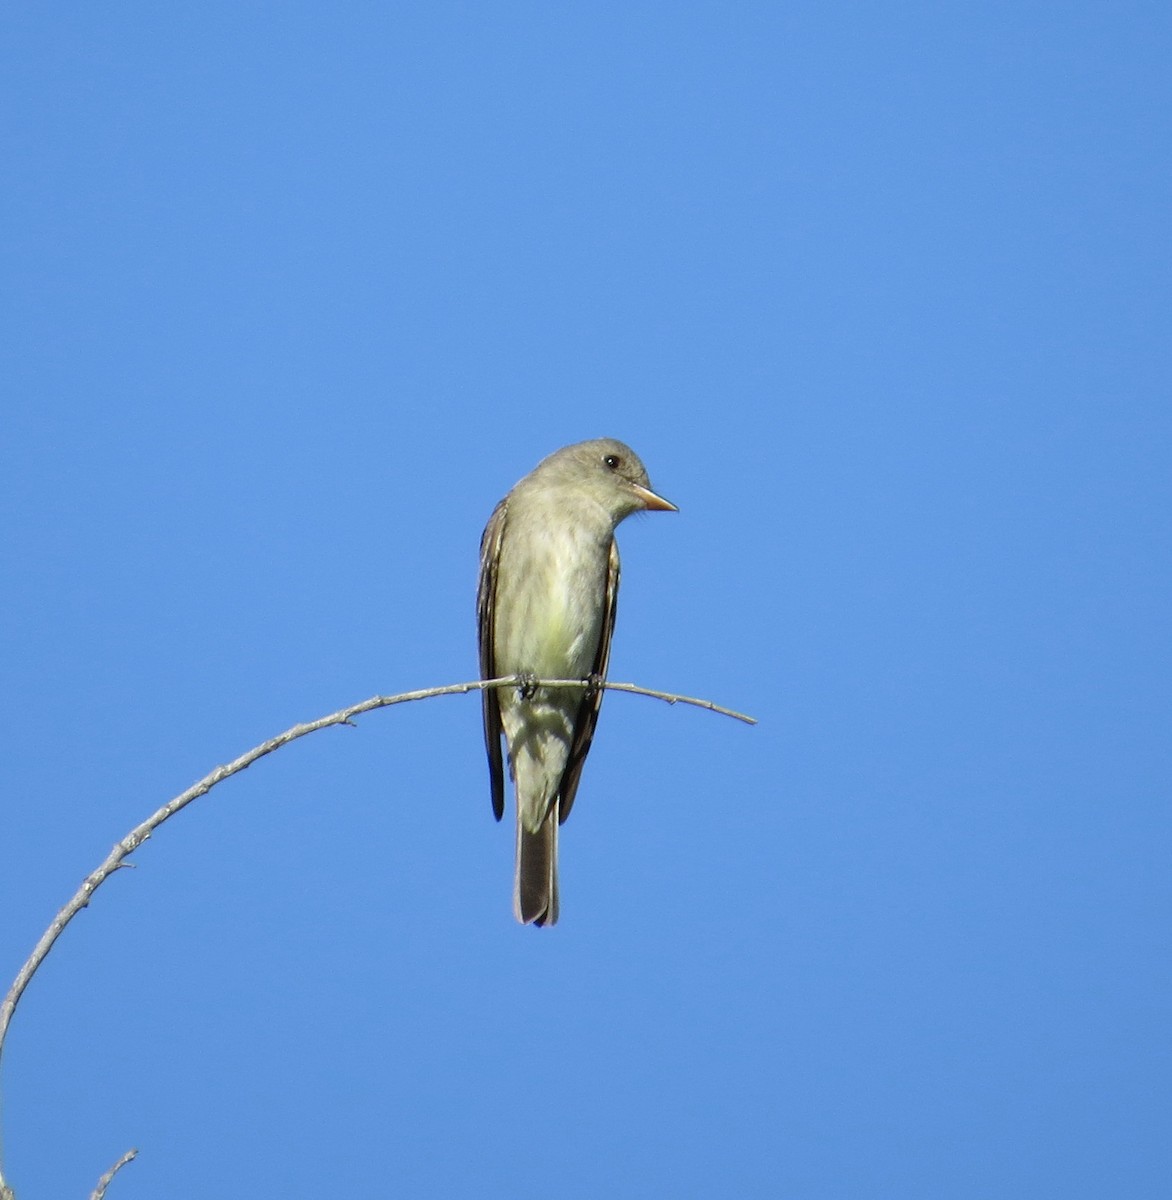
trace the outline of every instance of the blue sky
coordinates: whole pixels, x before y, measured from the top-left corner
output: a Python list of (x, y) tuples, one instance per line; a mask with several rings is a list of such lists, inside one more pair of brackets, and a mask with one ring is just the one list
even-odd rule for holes
[(612, 677), (711, 698), (758, 715), (760, 727), (611, 694), (562, 844), (562, 922), (551, 931), (518, 928), (510, 913), (512, 833), (492, 823), (476, 698), (435, 699), (314, 735), (228, 782), (165, 826), (70, 927), (17, 1011), (0, 1074), (6, 1171), (22, 1198), (83, 1195), (127, 1147), (142, 1149), (110, 1196), (313, 1196), (929, 1198), (1163, 1196), (1170, 1170), (1171, 416), (1169, 401), (1170, 25), (1166, 4), (429, 4), (29, 7), (7, 14), (1, 55), (5, 601), (0, 969), (10, 979), (58, 907), (121, 836), (177, 791), (273, 733), (366, 697), (474, 677), (474, 582), (479, 531), (504, 490), (559, 444), (604, 434), (630, 442), (681, 513), (628, 521)]

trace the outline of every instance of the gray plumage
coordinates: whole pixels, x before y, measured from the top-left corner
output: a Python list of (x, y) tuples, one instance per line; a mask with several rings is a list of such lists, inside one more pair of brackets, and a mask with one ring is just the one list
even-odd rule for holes
[[(639, 510), (676, 511), (674, 506), (651, 491), (646, 469), (630, 448), (612, 439), (599, 439), (565, 447), (545, 459), (498, 504), (482, 536), (478, 597), (481, 678), (513, 675), (568, 679), (606, 678), (621, 566), (613, 531), (624, 518)], [(481, 692), (494, 815), (500, 820), (505, 807), (501, 736), (505, 736), (517, 803), (516, 865), (514, 907), (518, 921), (551, 926), (558, 918), (557, 830), (571, 809), (598, 718), (603, 690), (505, 688)]]

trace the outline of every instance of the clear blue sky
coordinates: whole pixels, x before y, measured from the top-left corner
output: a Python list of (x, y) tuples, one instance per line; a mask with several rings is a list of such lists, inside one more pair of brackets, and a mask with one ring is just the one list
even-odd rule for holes
[(1164, 1197), (1172, 1171), (1170, 885), (1172, 408), (1169, 402), (1172, 9), (1162, 4), (255, 4), (24, 6), (6, 16), (2, 55), (4, 712), (0, 961), (5, 987), (48, 920), (119, 836), (207, 771), (289, 725), (369, 696), (472, 678), (478, 535), (499, 495), (559, 444), (606, 434), (632, 443), (680, 514), (628, 521), (613, 678), (705, 696), (757, 714), (760, 727), (612, 694), (563, 841), (563, 922), (549, 932), (519, 928), (510, 915), (512, 832), (492, 822), (476, 698), (437, 699), (315, 735), (232, 780), (163, 828), (69, 929), (17, 1012), (0, 1077), (7, 1170), (23, 1200), (82, 1196), (129, 1145), (142, 1149), (110, 1197), (779, 1197), (795, 1200)]

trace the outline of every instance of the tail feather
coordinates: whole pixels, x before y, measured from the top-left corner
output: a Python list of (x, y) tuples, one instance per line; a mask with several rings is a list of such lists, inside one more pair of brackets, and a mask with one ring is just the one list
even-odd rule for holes
[(514, 898), (514, 911), (519, 922), (541, 926), (555, 924), (558, 918), (558, 805), (555, 803), (536, 833), (526, 830), (521, 820), (517, 821), (516, 868)]

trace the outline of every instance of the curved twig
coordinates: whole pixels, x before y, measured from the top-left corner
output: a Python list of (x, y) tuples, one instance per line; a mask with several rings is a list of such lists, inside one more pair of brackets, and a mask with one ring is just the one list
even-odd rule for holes
[[(103, 861), (83, 882), (69, 902), (59, 911), (26, 960), (0, 1006), (0, 1057), (14, 1011), (32, 978), (67, 925), (87, 905), (95, 890), (120, 868), (127, 865), (124, 860), (144, 843), (161, 824), (218, 784), (292, 741), (333, 725), (351, 725), (355, 716), (385, 707), (435, 697), (519, 685), (579, 689), (595, 686), (652, 697), (672, 704), (681, 703), (699, 707), (750, 724), (757, 724), (754, 718), (701, 699), (644, 688), (634, 684), (605, 681), (528, 679), (516, 675), (489, 680), (478, 680), (386, 696), (376, 696), (313, 721), (298, 724), (256, 746), (228, 764), (220, 766), (165, 804), (118, 842)], [(102, 1181), (93, 1196), (100, 1196), (116, 1171), (138, 1153), (130, 1150)], [(0, 1165), (0, 1200), (11, 1196)]]
[(138, 1149), (132, 1148), (125, 1153), (100, 1179), (91, 1196), (91, 1200), (103, 1200), (108, 1186), (120, 1169), (137, 1157)]

